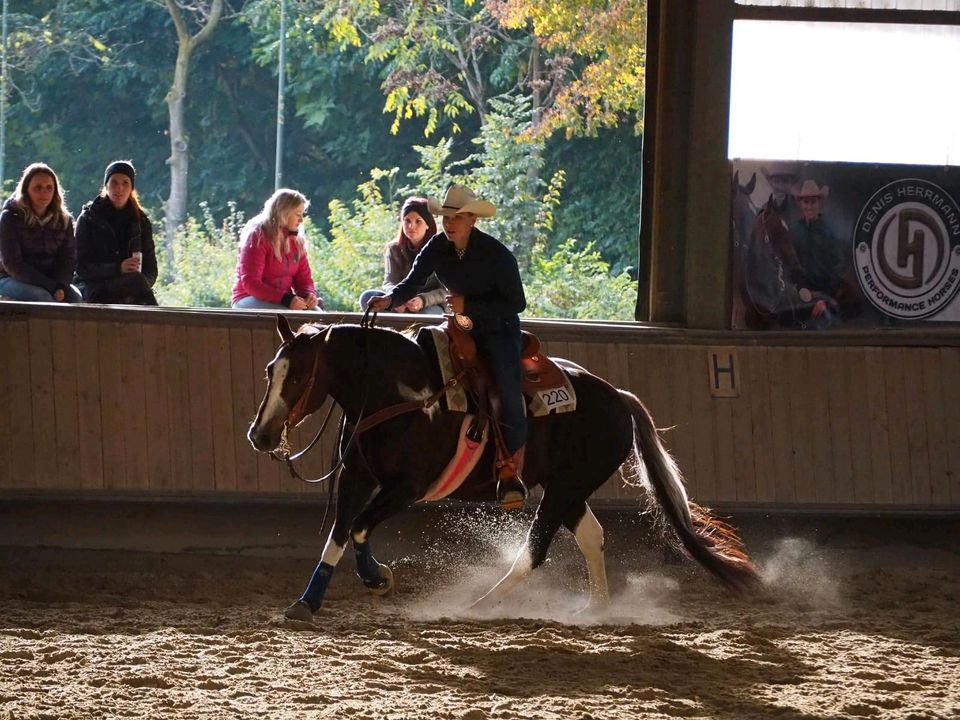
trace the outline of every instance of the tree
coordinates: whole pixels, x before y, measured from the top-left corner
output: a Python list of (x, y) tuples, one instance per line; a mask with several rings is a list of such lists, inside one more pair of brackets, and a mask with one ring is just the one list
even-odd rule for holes
[(547, 62), (553, 67), (557, 88), (534, 131), (546, 136), (561, 128), (568, 138), (577, 135), (594, 135), (599, 128), (617, 126), (626, 115), (632, 115), (637, 133), (642, 129), (646, 27), (646, 2), (642, 0), (496, 0), (487, 3), (504, 28), (515, 29), (530, 28), (544, 50), (553, 55)]
[(482, 124), (489, 97), (520, 87), (532, 43), (527, 33), (506, 31), (491, 14), (484, 3), (473, 0), (384, 0), (377, 2), (349, 0), (333, 3), (322, 0), (304, 0), (300, 10), (311, 18), (303, 27), (312, 33), (318, 47), (332, 46), (344, 51), (362, 49), (366, 61), (381, 69), (384, 112), (393, 114), (392, 132), (397, 132), (403, 120), (425, 118), (424, 136), (429, 136), (444, 125), (458, 132), (464, 114), (477, 114)]
[[(169, 110), (169, 131), (171, 154), (169, 159), (170, 173), (170, 193), (165, 205), (165, 238), (173, 239), (177, 226), (185, 219), (187, 205), (188, 145), (184, 119), (184, 102), (186, 97), (190, 58), (197, 46), (209, 39), (220, 20), (223, 9), (223, 0), (196, 0), (190, 3), (179, 0), (165, 0), (165, 5), (172, 20), (177, 34), (178, 48), (174, 72), (174, 78), (166, 99)], [(188, 21), (184, 16), (185, 11), (200, 23), (200, 29), (192, 35)], [(168, 271), (173, 266), (172, 245), (167, 242), (166, 264)]]

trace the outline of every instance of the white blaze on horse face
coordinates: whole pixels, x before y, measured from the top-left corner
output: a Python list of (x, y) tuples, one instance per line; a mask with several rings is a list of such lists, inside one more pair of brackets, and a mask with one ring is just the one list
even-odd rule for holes
[(282, 391), (290, 366), (290, 361), (286, 358), (279, 358), (274, 361), (267, 395), (264, 402), (263, 411), (260, 418), (260, 424), (271, 423), (278, 418), (285, 420), (289, 415), (290, 409), (282, 397)]

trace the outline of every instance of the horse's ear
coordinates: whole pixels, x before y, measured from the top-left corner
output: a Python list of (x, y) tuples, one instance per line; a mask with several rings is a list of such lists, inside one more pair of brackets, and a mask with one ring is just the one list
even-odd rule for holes
[(752, 175), (750, 180), (744, 188), (744, 193), (751, 196), (755, 188), (756, 184), (757, 177), (755, 171)]
[(280, 337), (284, 343), (288, 343), (294, 339), (294, 333), (291, 328), (287, 319), (283, 314), (277, 313), (277, 330)]

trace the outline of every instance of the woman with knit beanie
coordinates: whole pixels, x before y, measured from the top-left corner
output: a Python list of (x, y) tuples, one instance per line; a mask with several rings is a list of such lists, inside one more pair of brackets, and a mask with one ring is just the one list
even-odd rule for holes
[(158, 274), (156, 256), (151, 224), (140, 204), (135, 187), (136, 173), (131, 161), (122, 160), (109, 163), (105, 171), (102, 188), (97, 198), (84, 206), (78, 219), (76, 232), (78, 260), (76, 278), (86, 303), (158, 305), (152, 289)]

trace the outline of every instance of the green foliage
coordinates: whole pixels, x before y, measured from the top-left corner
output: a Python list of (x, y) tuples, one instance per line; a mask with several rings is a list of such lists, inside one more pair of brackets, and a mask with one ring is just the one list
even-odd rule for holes
[[(452, 181), (464, 182), (498, 205), (498, 216), (480, 225), (514, 249), (527, 282), (536, 282), (538, 262), (590, 244), (617, 278), (625, 269), (636, 274), (641, 140), (630, 123), (568, 142), (559, 131), (544, 145), (530, 138), (533, 32), (552, 39), (552, 50), (541, 45), (538, 114), (548, 110), (556, 98), (555, 71), (590, 80), (580, 71), (591, 63), (626, 57), (642, 44), (636, 8), (601, 0), (585, 4), (561, 0), (554, 19), (540, 0), (502, 0), (517, 28), (505, 32), (491, 2), (476, 0), (345, 0), (288, 2), (287, 82), (283, 184), (303, 191), (316, 209), (308, 228), (317, 282), (332, 308), (354, 310), (359, 292), (382, 283), (382, 246), (396, 234), (398, 201), (411, 193), (440, 197)], [(163, 2), (128, 3), (111, 0), (19, 0), (11, 3), (8, 54), (10, 74), (4, 188), (9, 191), (21, 169), (31, 161), (47, 161), (57, 170), (71, 210), (98, 194), (105, 165), (115, 158), (132, 158), (138, 169), (137, 189), (157, 228), (169, 186), (166, 94), (175, 61), (176, 40)], [(279, 16), (277, 0), (231, 0), (232, 14), (194, 54), (186, 113), (190, 159), (188, 224), (176, 240), (181, 257), (173, 279), (161, 278), (160, 294), (166, 304), (226, 306), (234, 277), (238, 239), (210, 219), (255, 212), (273, 189)], [(612, 74), (614, 85), (593, 84), (614, 102), (638, 103), (643, 96)], [(558, 316), (571, 317), (587, 310), (563, 288), (564, 301), (556, 303)], [(610, 116), (573, 108), (599, 128)], [(391, 135), (396, 107), (412, 115)], [(397, 90), (395, 111), (382, 113), (389, 92)], [(424, 144), (423, 135), (435, 119), (437, 136)], [(457, 107), (457, 95), (470, 101), (471, 112)], [(571, 48), (573, 65), (556, 64)], [(558, 283), (573, 282), (557, 268)], [(631, 318), (631, 308), (610, 317)]]
[(529, 273), (524, 278), (527, 307), (525, 315), (531, 317), (612, 320), (633, 320), (638, 285), (625, 273), (612, 276), (608, 265), (590, 243), (578, 250), (576, 239), (571, 238), (564, 241), (551, 256), (534, 255)]
[[(455, 180), (474, 188), (498, 207), (495, 218), (481, 220), (483, 229), (511, 245), (519, 258), (528, 301), (526, 316), (591, 319), (632, 319), (638, 286), (625, 271), (614, 275), (592, 242), (581, 245), (574, 237), (559, 241), (550, 238), (561, 202), (564, 174), (560, 170), (546, 184), (536, 171), (542, 166), (542, 143), (524, 138), (530, 111), (525, 101), (503, 100), (488, 117), (488, 124), (479, 137), (480, 151), (462, 161), (450, 161), (451, 142), (442, 139), (434, 146), (417, 146), (422, 166), (409, 175), (416, 183), (395, 193), (382, 190), (381, 184), (393, 185), (398, 169), (373, 171), (349, 206), (338, 200), (330, 204), (331, 241), (313, 259), (314, 277), (326, 300), (328, 309), (357, 310), (357, 298), (364, 289), (381, 286), (383, 245), (397, 232), (397, 212), (387, 199), (392, 195), (399, 199), (414, 192), (439, 197), (449, 184)], [(462, 175), (452, 176), (451, 170), (469, 168)]]
[(230, 307), (232, 289), (236, 276), (239, 237), (244, 220), (242, 215), (231, 202), (228, 214), (220, 224), (216, 222), (208, 206), (201, 203), (201, 218), (189, 217), (174, 239), (175, 264), (173, 277), (160, 277), (155, 291), (159, 304), (167, 306)]
[(358, 296), (366, 289), (381, 287), (383, 280), (383, 257), (385, 244), (395, 237), (398, 229), (398, 214), (385, 200), (378, 182), (393, 179), (397, 170), (387, 171), (373, 170), (370, 179), (357, 188), (358, 196), (348, 205), (339, 200), (331, 201), (329, 218), (331, 240), (319, 242), (310, 255), (314, 280), (328, 310), (359, 311)]

